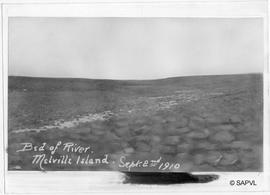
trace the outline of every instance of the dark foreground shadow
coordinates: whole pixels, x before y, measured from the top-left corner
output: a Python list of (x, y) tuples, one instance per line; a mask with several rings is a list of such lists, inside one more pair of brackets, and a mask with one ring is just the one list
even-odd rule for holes
[(124, 183), (131, 184), (151, 184), (164, 185), (175, 184), (196, 183), (207, 183), (218, 179), (220, 177), (217, 175), (194, 175), (189, 173), (171, 172), (123, 172), (125, 175)]

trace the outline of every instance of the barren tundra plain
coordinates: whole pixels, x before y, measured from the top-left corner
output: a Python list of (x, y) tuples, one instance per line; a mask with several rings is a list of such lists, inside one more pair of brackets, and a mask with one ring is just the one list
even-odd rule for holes
[[(180, 169), (168, 169), (164, 170), (149, 166), (145, 167), (135, 167), (130, 171), (178, 171), (182, 172), (241, 171), (262, 171), (263, 165), (263, 74), (240, 74), (236, 75), (194, 76), (186, 77), (177, 77), (153, 80), (110, 80), (24, 77), (8, 76), (8, 170), (41, 170), (38, 165), (32, 163), (35, 151), (18, 152), (22, 147), (22, 143), (31, 143), (35, 146), (41, 146), (43, 142), (49, 145), (54, 145), (60, 141), (64, 143), (72, 142), (82, 146), (91, 146), (92, 153), (89, 158), (101, 158), (108, 154), (108, 161), (117, 163), (87, 165), (82, 163), (69, 165), (61, 164), (43, 164), (44, 168), (49, 171), (71, 170), (75, 171), (84, 170), (103, 170), (126, 171), (126, 169), (118, 166), (120, 158), (124, 156), (125, 161), (158, 159), (161, 157), (163, 162), (180, 163)], [(77, 161), (79, 153), (72, 152), (68, 155), (72, 160)], [(64, 150), (56, 150), (54, 157), (60, 157), (66, 154)]]

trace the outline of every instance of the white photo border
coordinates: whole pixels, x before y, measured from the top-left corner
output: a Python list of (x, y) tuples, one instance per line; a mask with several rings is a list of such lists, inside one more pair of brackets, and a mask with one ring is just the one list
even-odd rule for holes
[[(215, 192), (219, 191), (226, 192), (233, 191), (244, 192), (251, 191), (264, 192), (270, 190), (270, 165), (269, 152), (270, 144), (269, 121), (269, 31), (268, 1), (264, 0), (195, 0), (187, 1), (183, 0), (173, 1), (133, 1), (129, 0), (125, 2), (121, 1), (110, 0), (99, 2), (92, 0), (73, 1), (63, 0), (54, 1), (44, 0), (2, 0), (0, 13), (1, 17), (1, 46), (2, 50), (0, 59), (2, 66), (0, 84), (2, 86), (0, 99), (2, 107), (0, 113), (1, 117), (0, 124), (3, 129), (0, 133), (0, 156), (1, 160), (0, 172), (1, 176), (0, 185), (0, 193), (5, 194), (78, 194), (87, 194), (90, 192), (162, 192), (166, 193), (170, 192), (174, 193), (179, 192)], [(264, 26), (264, 115), (264, 151), (263, 160), (264, 172), (234, 172), (216, 173), (222, 176), (219, 181), (206, 184), (196, 184), (196, 189), (193, 184), (185, 184), (185, 186), (142, 186), (124, 185), (120, 183), (121, 177), (118, 173), (108, 172), (66, 171), (53, 172), (17, 171), (8, 171), (7, 166), (7, 115), (8, 103), (7, 105), (8, 83), (8, 17), (163, 17), (208, 18), (262, 18)], [(258, 186), (250, 187), (245, 186), (241, 187), (233, 187), (228, 184), (230, 179), (245, 179), (256, 180)]]

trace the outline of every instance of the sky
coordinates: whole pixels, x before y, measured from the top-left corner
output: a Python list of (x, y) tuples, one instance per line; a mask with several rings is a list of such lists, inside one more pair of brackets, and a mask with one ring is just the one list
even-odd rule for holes
[(233, 19), (211, 18), (23, 18), (9, 18), (9, 75), (41, 77), (62, 77), (104, 79), (155, 79), (180, 76), (201, 75), (237, 74), (263, 72), (263, 20), (258, 18)]

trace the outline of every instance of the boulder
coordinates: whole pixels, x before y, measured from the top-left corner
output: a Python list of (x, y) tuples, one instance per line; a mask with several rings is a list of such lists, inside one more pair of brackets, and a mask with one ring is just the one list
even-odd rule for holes
[(125, 148), (124, 151), (127, 155), (128, 154), (134, 153), (134, 148), (130, 147), (129, 148)]
[(222, 157), (221, 153), (214, 151), (212, 151), (208, 153), (205, 157), (205, 161), (211, 165), (217, 165), (220, 161), (222, 158)]
[(106, 132), (101, 129), (92, 129), (91, 132), (94, 136), (95, 135), (100, 136), (105, 134)]
[(242, 121), (241, 117), (237, 115), (232, 115), (234, 116), (231, 116), (229, 120), (230, 122), (230, 123), (234, 124), (238, 124), (242, 122)]
[(205, 119), (198, 116), (194, 116), (190, 118), (190, 122), (192, 122), (200, 126), (204, 126), (205, 124)]
[(231, 148), (239, 149), (248, 150), (248, 149), (252, 149), (252, 147), (250, 143), (243, 141), (235, 141), (230, 144)]
[(151, 137), (151, 141), (154, 143), (159, 143), (161, 140), (160, 136), (154, 135)]
[(191, 156), (187, 153), (183, 153), (181, 152), (176, 155), (177, 162), (181, 164), (182, 163), (185, 161), (186, 162), (190, 157)]
[(201, 142), (201, 141), (197, 143), (197, 148), (202, 149), (209, 150), (213, 150), (217, 148), (218, 147), (214, 144), (207, 142)]
[(107, 132), (106, 133), (103, 139), (107, 141), (121, 140), (120, 139), (120, 138), (113, 133), (109, 131)]
[(187, 138), (188, 137), (192, 139), (203, 139), (207, 138), (210, 134), (209, 130), (207, 129), (202, 129), (204, 130), (199, 130), (193, 131), (187, 134)]
[(238, 160), (238, 157), (236, 153), (223, 153), (223, 157), (220, 162), (219, 164), (223, 166), (227, 166), (235, 164)]
[(116, 128), (114, 131), (117, 136), (122, 137), (126, 137), (130, 136), (129, 128), (127, 127), (122, 127), (120, 128)]
[(122, 147), (122, 148), (126, 148), (130, 146), (129, 145), (127, 142), (124, 141), (124, 143), (122, 139), (121, 141), (123, 142), (120, 142)]
[(119, 118), (116, 122), (119, 128), (120, 127), (127, 127), (129, 125), (128, 120), (127, 120), (123, 118)]
[(182, 117), (178, 119), (175, 123), (176, 123), (176, 127), (180, 128), (185, 127), (188, 125), (188, 119), (184, 117)]
[(192, 149), (193, 147), (194, 146), (190, 143), (191, 144), (187, 143), (182, 143), (178, 145), (177, 148), (177, 152), (180, 153), (186, 152)]
[(136, 135), (142, 135), (146, 134), (150, 132), (150, 127), (149, 127), (145, 125), (141, 127), (133, 130), (133, 133)]
[(122, 147), (120, 143), (116, 143), (115, 142), (107, 144), (109, 145), (108, 149), (109, 147), (110, 151), (114, 153), (115, 152), (122, 150)]
[(219, 125), (212, 127), (213, 130), (220, 131), (230, 131), (235, 132), (236, 131), (234, 126), (229, 124), (225, 124), (223, 125)]
[(139, 119), (135, 119), (135, 124), (138, 125), (143, 125), (147, 122), (145, 118), (137, 118)]
[(193, 122), (189, 122), (188, 127), (193, 130), (198, 130), (199, 129), (204, 128), (204, 127), (197, 124)]
[(168, 135), (180, 135), (188, 132), (191, 130), (187, 127), (180, 127), (182, 128), (174, 127), (169, 127), (167, 130)]
[(140, 135), (138, 136), (136, 136), (132, 139), (136, 142), (144, 142), (148, 143), (151, 141), (151, 137), (153, 136), (150, 136), (146, 135), (148, 136)]
[(182, 172), (193, 172), (194, 167), (196, 167), (193, 162), (182, 162), (180, 166), (180, 169), (178, 169)]
[(168, 123), (173, 123), (177, 121), (177, 119), (173, 116), (171, 116), (166, 119)]
[(210, 138), (213, 140), (217, 142), (230, 142), (234, 140), (235, 138), (230, 132), (226, 131), (219, 131), (221, 132), (217, 132), (213, 137)]
[(195, 154), (193, 157), (193, 162), (197, 165), (203, 164), (205, 159), (203, 158), (205, 158), (203, 154)]
[(103, 129), (104, 127), (104, 123), (101, 121), (96, 121), (92, 123), (91, 124), (91, 128), (94, 129)]
[(137, 142), (135, 145), (135, 147), (136, 151), (143, 152), (147, 152), (151, 151), (151, 146), (148, 144), (144, 142)]
[(190, 118), (190, 120), (188, 126), (189, 128), (195, 130), (205, 128), (205, 120), (203, 118), (199, 117), (194, 117)]
[(177, 154), (177, 150), (176, 147), (172, 146), (165, 146), (167, 145), (163, 146), (160, 148), (160, 152), (164, 154), (176, 155)]
[(183, 127), (181, 128), (177, 128), (176, 131), (178, 134), (181, 134), (189, 132), (191, 130), (187, 127)]
[(206, 125), (209, 126), (217, 125), (220, 124), (225, 123), (228, 121), (222, 117), (214, 116), (209, 116), (204, 120), (206, 121)]
[(177, 145), (178, 144), (180, 140), (180, 136), (169, 136), (165, 137), (165, 138), (163, 142), (165, 145)]

